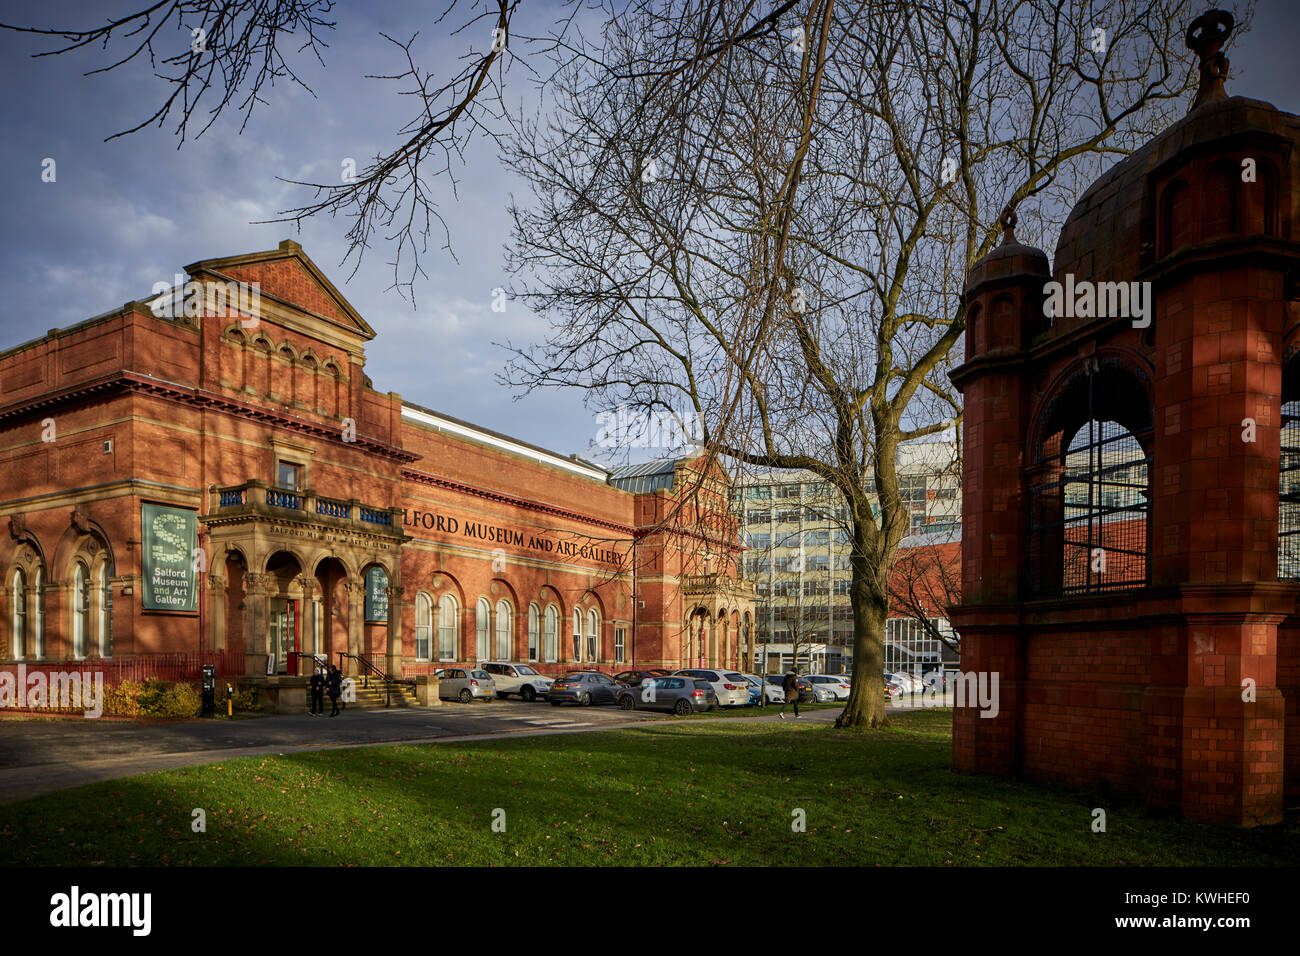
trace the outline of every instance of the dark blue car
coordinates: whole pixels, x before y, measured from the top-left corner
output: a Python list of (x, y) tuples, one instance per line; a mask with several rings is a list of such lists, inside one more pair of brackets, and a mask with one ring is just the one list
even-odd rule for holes
[(567, 701), (588, 705), (596, 703), (615, 703), (617, 691), (622, 687), (608, 676), (597, 672), (573, 672), (558, 678), (552, 683), (549, 694), (549, 701), (556, 706)]

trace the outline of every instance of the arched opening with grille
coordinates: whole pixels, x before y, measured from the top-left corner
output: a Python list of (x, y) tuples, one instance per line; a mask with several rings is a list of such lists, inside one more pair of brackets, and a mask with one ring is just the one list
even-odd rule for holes
[(1284, 369), (1281, 402), (1281, 416), (1277, 576), (1279, 580), (1300, 581), (1300, 359), (1293, 358)]
[(1074, 375), (1045, 410), (1040, 438), (1035, 444), (1029, 476), (1030, 560), (1028, 564), (1030, 592), (1038, 597), (1067, 596), (1140, 587), (1148, 583), (1151, 404), (1145, 384), (1130, 370), (1111, 359)]

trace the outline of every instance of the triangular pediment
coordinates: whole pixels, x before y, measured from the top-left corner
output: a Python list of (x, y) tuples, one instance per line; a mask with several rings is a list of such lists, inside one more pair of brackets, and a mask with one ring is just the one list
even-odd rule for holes
[(310, 334), (318, 334), (331, 326), (333, 334), (368, 342), (376, 336), (374, 331), (295, 241), (285, 240), (274, 250), (199, 261), (185, 267), (196, 280), (208, 275), (220, 281), (257, 282), (263, 302), (275, 309), (276, 319)]

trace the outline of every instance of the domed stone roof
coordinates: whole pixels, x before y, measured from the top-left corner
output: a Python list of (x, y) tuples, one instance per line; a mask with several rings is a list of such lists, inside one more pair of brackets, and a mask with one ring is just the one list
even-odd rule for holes
[(1203, 156), (1205, 144), (1231, 137), (1239, 143), (1253, 138), (1287, 139), (1300, 144), (1300, 117), (1280, 111), (1270, 103), (1241, 96), (1229, 97), (1223, 88), (1228, 62), (1219, 49), (1231, 30), (1232, 18), (1221, 11), (1212, 11), (1195, 20), (1188, 32), (1188, 45), (1201, 55), (1201, 85), (1189, 114), (1111, 168), (1086, 190), (1070, 213), (1059, 236), (1054, 259), (1054, 275), (1059, 279), (1068, 273), (1097, 281), (1131, 281), (1157, 258), (1150, 245), (1154, 237), (1142, 230), (1155, 212), (1150, 194), (1155, 174), (1180, 157)]

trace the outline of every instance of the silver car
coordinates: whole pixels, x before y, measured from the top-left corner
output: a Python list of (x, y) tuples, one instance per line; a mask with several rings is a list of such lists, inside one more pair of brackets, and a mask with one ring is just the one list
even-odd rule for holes
[(463, 703), (470, 703), (476, 699), (492, 700), (496, 694), (495, 682), (490, 674), (483, 670), (466, 668), (452, 667), (438, 670), (435, 675), (440, 678), (439, 691), (439, 698), (445, 700), (456, 699)]
[(719, 707), (736, 706), (748, 706), (750, 699), (750, 686), (743, 674), (704, 668), (706, 669), (680, 669), (671, 676), (688, 676), (706, 681), (713, 687)]

